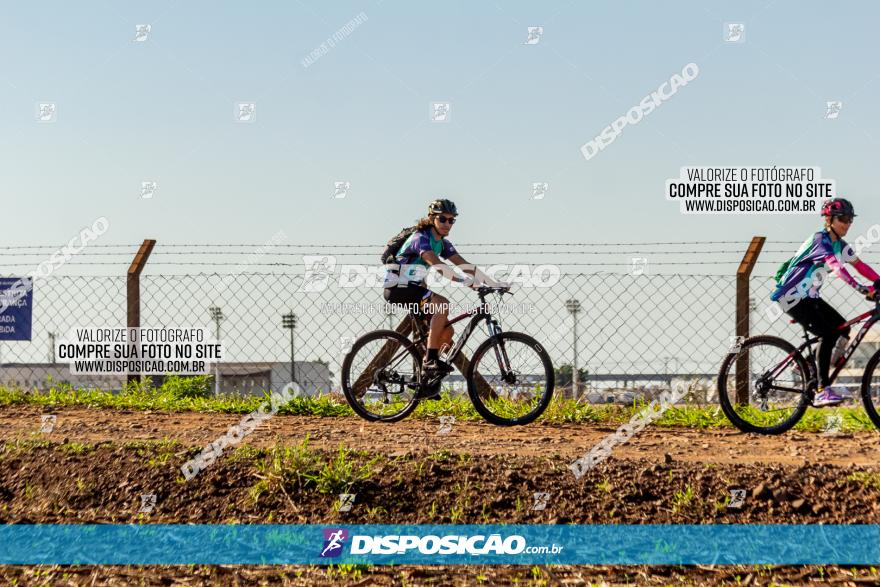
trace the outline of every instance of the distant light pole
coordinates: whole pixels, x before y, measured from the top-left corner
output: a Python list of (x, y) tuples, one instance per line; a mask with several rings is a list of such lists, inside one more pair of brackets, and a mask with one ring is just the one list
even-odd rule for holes
[(749, 329), (751, 328), (752, 318), (752, 313), (758, 310), (758, 303), (755, 297), (751, 296), (749, 298), (749, 311), (750, 309), (749, 318)]
[(297, 315), (291, 311), (291, 312), (282, 316), (282, 321), (283, 327), (290, 330), (290, 364), (291, 382), (296, 384), (295, 361), (295, 356), (294, 352), (295, 346), (295, 339), (294, 334), (297, 323)]
[(393, 321), (393, 310), (394, 310), (392, 306), (386, 302), (384, 309), (384, 313), (386, 314), (388, 321), (388, 330), (394, 330)]
[(576, 400), (579, 395), (579, 383), (578, 360), (578, 341), (577, 330), (578, 314), (581, 309), (581, 304), (579, 300), (575, 299), (570, 299), (565, 302), (566, 309), (572, 314), (573, 320), (573, 353), (572, 376), (572, 395)]
[[(209, 311), (212, 319), (215, 323), (215, 335), (218, 345), (220, 342), (220, 324), (225, 318), (220, 307), (214, 306), (210, 306)], [(215, 364), (215, 389), (214, 391), (216, 397), (220, 392), (220, 378), (219, 359)]]
[(55, 344), (56, 334), (53, 332), (49, 332), (48, 335), (50, 345), (49, 346), (49, 363), (54, 364), (56, 363), (55, 352), (55, 348), (54, 350)]
[[(672, 375), (677, 374), (678, 368), (678, 356), (663, 356), (662, 359), (664, 363), (664, 375), (667, 382), (671, 388), (672, 384)], [(669, 367), (670, 363), (672, 364), (673, 372), (671, 375)]]

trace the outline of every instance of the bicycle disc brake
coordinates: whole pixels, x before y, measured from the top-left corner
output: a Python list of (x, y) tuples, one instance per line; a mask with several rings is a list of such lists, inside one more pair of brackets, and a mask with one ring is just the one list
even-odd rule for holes
[(763, 412), (769, 411), (768, 392), (767, 388), (769, 384), (764, 376), (755, 381), (755, 389), (752, 394), (752, 398), (758, 403), (758, 409)]
[(395, 392), (388, 391), (388, 385), (401, 385), (405, 383), (403, 377), (395, 371), (388, 373), (384, 368), (376, 371), (373, 378), (373, 382), (383, 394), (383, 404), (389, 404), (390, 400), (389, 396)]

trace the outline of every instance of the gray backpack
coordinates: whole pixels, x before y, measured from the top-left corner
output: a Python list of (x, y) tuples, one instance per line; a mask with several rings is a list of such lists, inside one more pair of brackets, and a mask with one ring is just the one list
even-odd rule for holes
[(412, 226), (401, 230), (396, 236), (389, 240), (381, 256), (381, 261), (382, 265), (394, 263), (396, 254), (407, 238), (417, 231), (417, 226)]

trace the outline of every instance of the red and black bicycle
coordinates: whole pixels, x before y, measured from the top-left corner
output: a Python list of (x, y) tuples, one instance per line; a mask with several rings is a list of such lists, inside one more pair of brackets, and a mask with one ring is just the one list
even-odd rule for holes
[[(480, 305), (448, 321), (453, 324), (470, 317), (470, 321), (453, 347), (443, 359), (451, 364), (455, 363), (468, 339), (481, 322), (486, 322), (488, 338), (478, 346), (466, 368), (465, 378), (468, 394), (477, 412), (489, 422), (499, 425), (518, 425), (530, 423), (540, 416), (549, 404), (554, 388), (554, 373), (550, 357), (542, 345), (526, 334), (515, 332), (503, 332), (485, 299), (488, 294), (497, 294), (499, 300), (510, 288), (484, 286), (477, 289)], [(380, 330), (368, 333), (355, 341), (343, 360), (341, 378), (346, 399), (357, 414), (370, 421), (394, 422), (403, 419), (413, 411), (422, 399), (434, 396), (439, 392), (443, 379), (428, 381), (422, 375), (422, 359), (426, 351), (428, 324), (424, 317), (413, 315), (411, 339), (393, 330)]]
[[(782, 338), (771, 336), (757, 336), (747, 338), (730, 350), (721, 366), (718, 379), (719, 401), (724, 414), (741, 431), (768, 434), (779, 434), (792, 428), (811, 405), (818, 387), (818, 373), (816, 363), (816, 347), (821, 338), (810, 335), (804, 328), (804, 342), (797, 347)], [(880, 349), (868, 359), (861, 381), (861, 397), (867, 414), (874, 425), (880, 428)], [(835, 381), (868, 332), (880, 318), (880, 301), (873, 300), (874, 308), (845, 323), (840, 330), (863, 321), (863, 326), (832, 365), (831, 382)], [(880, 280), (874, 286), (880, 286)]]

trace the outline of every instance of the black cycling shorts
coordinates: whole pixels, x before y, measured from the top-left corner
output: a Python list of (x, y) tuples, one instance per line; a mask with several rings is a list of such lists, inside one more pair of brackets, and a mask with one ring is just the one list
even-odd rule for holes
[(429, 301), (432, 294), (430, 290), (416, 283), (411, 282), (404, 287), (397, 286), (385, 288), (383, 295), (387, 303), (397, 305), (405, 306), (405, 309), (418, 316), (424, 316), (426, 313), (421, 310), (421, 301)]

